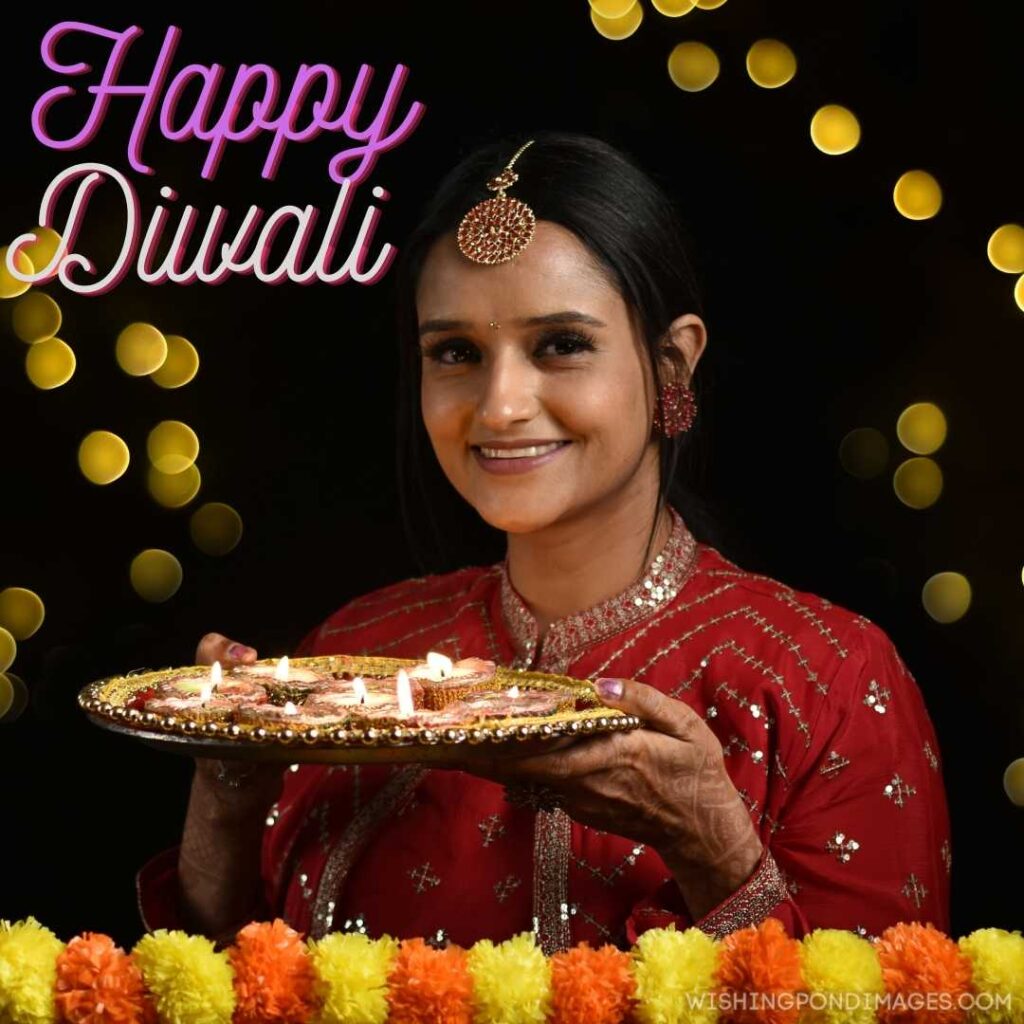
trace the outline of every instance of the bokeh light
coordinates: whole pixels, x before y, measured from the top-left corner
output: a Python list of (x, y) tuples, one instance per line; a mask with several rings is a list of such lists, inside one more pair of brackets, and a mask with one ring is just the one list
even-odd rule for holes
[(749, 77), (756, 84), (764, 88), (777, 88), (787, 83), (794, 77), (797, 67), (796, 57), (791, 48), (777, 39), (760, 39), (752, 45), (748, 51), (746, 59), (746, 65)]
[(643, 16), (643, 10), (638, 0), (620, 16), (614, 17), (605, 17), (592, 7), (590, 12), (592, 24), (599, 34), (610, 40), (617, 41), (625, 39), (634, 34), (641, 24)]
[(848, 109), (840, 105), (832, 104), (821, 107), (812, 118), (810, 132), (813, 143), (821, 151), (829, 155), (839, 155), (847, 153), (856, 147), (860, 141), (861, 131), (857, 117)]
[(939, 212), (942, 204), (942, 191), (938, 182), (929, 172), (922, 170), (913, 170), (904, 173), (898, 180), (894, 188), (893, 201), (899, 213), (908, 219), (921, 220), (932, 218)]
[[(31, 287), (29, 283), (18, 280), (8, 271), (6, 262), (9, 246), (2, 246), (0, 250), (0, 299), (9, 299), (21, 295)], [(20, 250), (15, 261), (15, 265), (20, 272), (27, 275), (33, 274), (35, 269), (31, 260), (25, 255), (24, 250)]]
[(183, 577), (182, 568), (176, 557), (164, 549), (146, 549), (138, 554), (133, 560), (130, 567), (130, 578), (132, 586), (138, 595), (148, 602), (159, 603), (167, 600), (175, 594), (180, 587)]
[(947, 438), (947, 424), (946, 417), (938, 406), (930, 402), (919, 402), (911, 405), (904, 409), (897, 421), (896, 429), (899, 440), (909, 451), (919, 455), (930, 455), (939, 449)]
[(987, 248), (988, 257), (993, 266), (1000, 271), (1017, 274), (1024, 272), (1024, 228), (1017, 224), (1006, 224), (997, 229), (990, 237)]
[(850, 475), (864, 480), (879, 476), (885, 469), (889, 458), (889, 445), (884, 435), (878, 430), (869, 426), (851, 430), (840, 443), (839, 452), (840, 461), (843, 467)]
[(205, 555), (220, 556), (229, 553), (240, 541), (243, 530), (242, 517), (231, 507), (221, 502), (211, 502), (203, 505), (193, 513), (190, 522), (190, 533), (194, 543)]
[(199, 451), (199, 441), (194, 431), (183, 422), (168, 420), (160, 423), (150, 431), (147, 441), (147, 451), (150, 462), (160, 472), (168, 474), (177, 474), (185, 471), (197, 458)]
[(161, 367), (168, 354), (168, 344), (163, 334), (153, 325), (141, 322), (131, 323), (121, 331), (116, 342), (115, 353), (118, 364), (130, 376), (147, 376)]
[(45, 607), (40, 597), (34, 592), (26, 588), (18, 587), (8, 587), (0, 593), (0, 627), (4, 628), (18, 641), (26, 640), (39, 630), (45, 618)]
[[(54, 229), (37, 225), (32, 230), (37, 240), (22, 247), (22, 251), (28, 256), (36, 270), (42, 271), (49, 266), (61, 242), (61, 237)], [(56, 272), (55, 270), (47, 279), (52, 279)]]
[(1011, 762), (1007, 767), (1003, 776), (1003, 787), (1007, 796), (1015, 806), (1024, 807), (1024, 756)]
[(687, 41), (675, 45), (668, 58), (668, 69), (671, 80), (679, 89), (690, 92), (696, 92), (707, 88), (717, 79), (720, 69), (718, 57), (710, 47), (698, 41)]
[(0, 672), (5, 672), (13, 663), (17, 654), (17, 644), (13, 635), (5, 627), (0, 627)]
[(679, 17), (688, 13), (696, 7), (695, 0), (651, 0), (652, 5), (657, 12), (669, 17)]
[(171, 389), (183, 386), (191, 381), (196, 375), (199, 365), (199, 358), (197, 350), (186, 338), (176, 335), (166, 335), (167, 351), (166, 358), (161, 366), (150, 374), (151, 379), (162, 388)]
[(27, 688), (23, 680), (15, 674), (7, 672), (0, 672), (0, 724), (10, 724), (17, 720), (29, 705), (29, 696)]
[(123, 475), (129, 465), (130, 457), (128, 446), (118, 435), (105, 430), (96, 430), (86, 436), (79, 447), (78, 456), (79, 467), (84, 476), (93, 483), (99, 485), (106, 485), (116, 480)]
[(60, 307), (53, 298), (43, 292), (35, 291), (17, 300), (12, 312), (12, 328), (19, 339), (29, 344), (33, 344), (52, 337), (58, 333), (62, 323), (62, 315)]
[(1024, 275), (1022, 275), (1016, 283), (1014, 291), (1014, 296), (1016, 303), (1021, 310), (1024, 311)]
[(893, 479), (894, 490), (899, 500), (909, 507), (916, 509), (925, 509), (934, 504), (940, 496), (943, 488), (943, 477), (940, 467), (933, 459), (921, 457), (915, 457), (905, 461), (896, 469)]
[(163, 473), (152, 466), (148, 467), (147, 486), (150, 494), (158, 504), (168, 508), (179, 508), (188, 504), (197, 494), (201, 485), (201, 474), (194, 463), (180, 473), (172, 474)]
[(51, 390), (68, 382), (74, 374), (77, 363), (73, 350), (62, 339), (53, 337), (32, 345), (27, 351), (25, 361), (26, 374), (33, 385), (42, 390)]
[(696, 6), (705, 10), (713, 10), (723, 5), (727, 0), (696, 0)]
[(620, 18), (630, 11), (632, 7), (636, 6), (637, 0), (589, 0), (591, 10), (602, 18), (612, 20)]
[(922, 601), (926, 611), (936, 622), (947, 624), (961, 619), (970, 607), (972, 596), (970, 583), (965, 576), (956, 572), (941, 572), (928, 579), (924, 585), (922, 592)]

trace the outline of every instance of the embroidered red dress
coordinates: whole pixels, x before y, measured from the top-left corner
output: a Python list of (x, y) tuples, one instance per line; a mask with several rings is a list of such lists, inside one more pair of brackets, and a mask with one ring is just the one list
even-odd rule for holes
[[(267, 917), (274, 914), (315, 937), (346, 927), (402, 937), (443, 935), (464, 946), (484, 937), (499, 940), (534, 927), (548, 953), (578, 942), (628, 942), (650, 927), (694, 924), (716, 936), (775, 915), (796, 938), (817, 927), (843, 928), (874, 936), (896, 921), (927, 921), (948, 932), (950, 851), (948, 815), (936, 738), (919, 689), (885, 633), (863, 617), (771, 579), (739, 569), (711, 547), (697, 543), (674, 510), (672, 536), (640, 581), (612, 599), (552, 624), (541, 642), (531, 613), (511, 583), (504, 563), (400, 582), (350, 601), (307, 637), (297, 654), (360, 653), (417, 658), (434, 649), (451, 657), (482, 656), (502, 664), (587, 678), (615, 676), (643, 681), (687, 703), (704, 717), (723, 745), (726, 766), (765, 847), (752, 877), (731, 897), (694, 923), (660, 857), (642, 844), (575, 823), (564, 813), (510, 805), (501, 786), (460, 772), (405, 766), (291, 766), (281, 798), (268, 817), (262, 852)], [(140, 911), (147, 929), (178, 925), (176, 848), (154, 857), (137, 875)]]

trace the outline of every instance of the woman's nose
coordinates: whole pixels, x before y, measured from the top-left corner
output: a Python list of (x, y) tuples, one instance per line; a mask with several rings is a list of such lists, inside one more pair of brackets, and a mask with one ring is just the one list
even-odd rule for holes
[(489, 365), (478, 407), (478, 419), (490, 429), (500, 430), (515, 422), (533, 419), (538, 409), (536, 371), (527, 361), (513, 353), (503, 353), (495, 358)]

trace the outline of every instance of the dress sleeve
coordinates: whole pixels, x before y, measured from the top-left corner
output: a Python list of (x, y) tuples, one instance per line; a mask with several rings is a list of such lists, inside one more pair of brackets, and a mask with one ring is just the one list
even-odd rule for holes
[(811, 730), (812, 741), (772, 823), (766, 814), (761, 827), (762, 857), (751, 877), (737, 891), (695, 923), (688, 914), (675, 881), (667, 882), (647, 901), (635, 907), (626, 924), (630, 943), (646, 929), (674, 924), (678, 928), (696, 926), (717, 937), (772, 917), (780, 919), (791, 936), (799, 939), (815, 928), (841, 928), (872, 936), (901, 921), (925, 921), (948, 933), (950, 852), (948, 812), (935, 733), (918, 686), (883, 631), (862, 621)]

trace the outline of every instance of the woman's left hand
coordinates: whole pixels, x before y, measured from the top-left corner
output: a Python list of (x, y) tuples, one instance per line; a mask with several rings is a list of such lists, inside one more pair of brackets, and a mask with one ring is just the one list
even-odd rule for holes
[(700, 716), (684, 702), (668, 697), (651, 686), (632, 680), (600, 679), (596, 683), (604, 704), (643, 718), (646, 728), (582, 739), (568, 747), (550, 753), (462, 764), (463, 770), (507, 785), (524, 784), (545, 787), (572, 818), (586, 825), (647, 844), (660, 855), (675, 877), (693, 918), (698, 919), (741, 886), (751, 876), (763, 849), (748, 811), (725, 768), (721, 744)]

